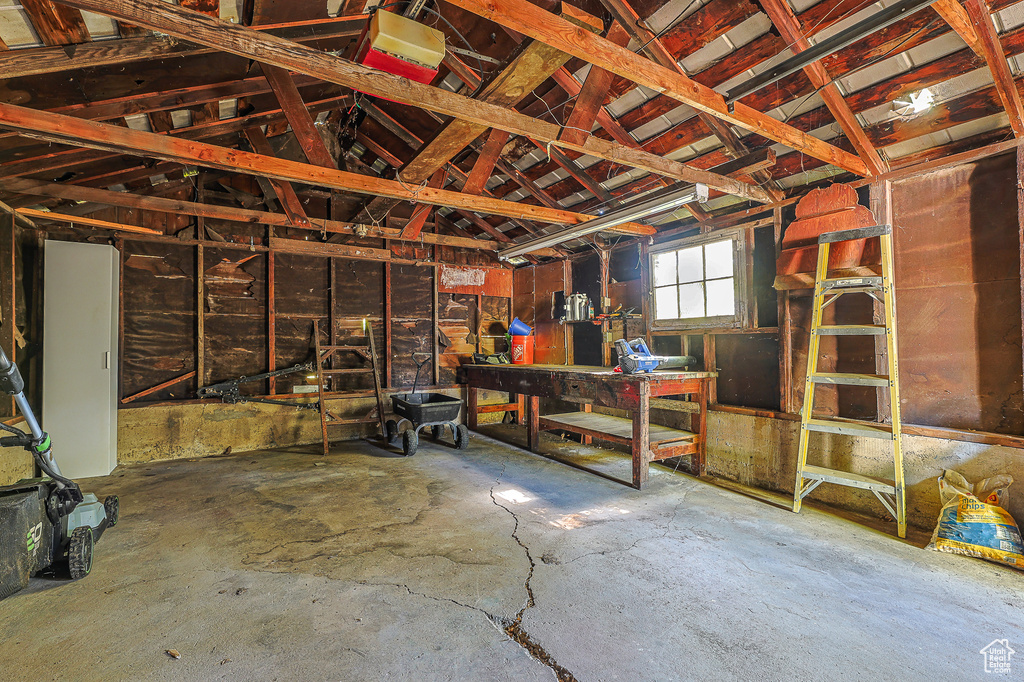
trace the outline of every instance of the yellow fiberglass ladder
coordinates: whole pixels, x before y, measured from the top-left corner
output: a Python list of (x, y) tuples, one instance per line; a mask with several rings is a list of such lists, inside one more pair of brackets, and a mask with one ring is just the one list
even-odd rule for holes
[[(906, 537), (905, 485), (901, 445), (901, 427), (895, 302), (893, 286), (892, 237), (891, 225), (869, 227), (825, 233), (819, 236), (808, 360), (798, 453), (793, 510), (799, 513), (803, 499), (823, 482), (870, 490), (896, 519), (899, 538)], [(807, 464), (808, 443), (811, 431), (890, 440), (893, 446), (894, 480), (884, 480), (853, 473)], [(817, 384), (868, 386), (889, 391), (890, 423), (814, 417), (813, 413), (814, 391)], [(888, 375), (818, 372), (820, 338), (827, 336), (852, 336), (865, 335), (885, 337)], [(879, 238), (881, 257), (881, 276), (828, 278), (830, 244), (868, 238)], [(867, 294), (883, 305), (885, 325), (822, 325), (822, 311), (843, 295), (855, 293)]]

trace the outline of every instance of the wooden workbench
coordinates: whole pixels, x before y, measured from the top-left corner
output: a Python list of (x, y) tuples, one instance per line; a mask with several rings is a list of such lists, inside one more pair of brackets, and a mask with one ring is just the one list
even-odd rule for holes
[[(629, 447), (632, 455), (632, 486), (640, 489), (647, 480), (650, 462), (678, 456), (691, 455), (692, 471), (698, 476), (704, 473), (706, 456), (707, 393), (709, 381), (717, 375), (713, 372), (688, 372), (668, 371), (627, 375), (602, 367), (550, 365), (464, 365), (459, 368), (458, 379), (468, 389), (467, 426), (476, 431), (478, 412), (516, 412), (521, 420), (525, 402), (528, 448), (539, 455), (539, 433), (543, 430), (564, 430), (582, 435), (587, 443), (592, 438), (623, 444)], [(690, 395), (699, 407), (691, 417), (691, 431), (649, 424), (650, 398)], [(540, 397), (557, 399), (583, 404), (583, 411), (542, 416), (538, 413)], [(509, 392), (509, 402), (496, 405), (478, 406), (477, 395), (479, 389)], [(594, 413), (589, 410), (594, 404), (625, 410), (631, 413), (630, 419)]]

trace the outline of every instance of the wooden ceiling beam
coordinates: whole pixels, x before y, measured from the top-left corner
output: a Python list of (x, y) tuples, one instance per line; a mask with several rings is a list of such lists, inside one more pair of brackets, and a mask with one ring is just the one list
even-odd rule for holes
[[(86, 164), (110, 159), (116, 157), (116, 153), (105, 153), (90, 149), (65, 149), (54, 152), (50, 152), (34, 157), (18, 159), (0, 164), (0, 177), (18, 175), (32, 175), (63, 170)], [(197, 140), (208, 140), (241, 133), (247, 128), (269, 125), (284, 118), (284, 113), (280, 109), (228, 119), (218, 120), (203, 124), (180, 128), (168, 131), (167, 135), (185, 139)], [(347, 94), (310, 102), (308, 106), (311, 111), (318, 111), (336, 107), (339, 102), (348, 99)]]
[[(946, 80), (953, 73), (967, 73), (986, 64), (967, 48), (924, 64), (912, 70), (846, 95), (844, 99), (854, 112), (861, 112)], [(892, 32), (885, 35), (876, 34), (839, 53), (835, 60), (823, 60), (831, 72), (838, 72), (847, 63), (856, 63), (854, 51), (874, 57), (880, 54), (896, 55), (905, 48), (917, 45), (916, 40), (930, 40), (949, 32), (949, 27), (930, 10), (921, 12), (893, 25)], [(668, 154), (709, 135), (707, 130), (700, 131), (693, 118), (666, 132), (643, 141), (649, 152)], [(735, 75), (739, 71), (761, 61), (764, 56), (779, 51), (776, 47), (766, 52), (756, 48), (757, 60), (740, 59), (727, 68), (719, 68), (727, 59), (695, 76), (710, 86), (716, 86)], [(810, 131), (833, 122), (834, 118), (825, 106), (792, 118), (789, 123), (800, 130)], [(635, 127), (649, 122), (648, 112), (651, 116), (662, 116), (669, 110), (659, 105), (658, 101), (676, 101), (661, 97), (647, 103), (641, 109), (626, 114), (620, 119)], [(1004, 56), (1010, 57), (1024, 52), (1024, 28), (1017, 28), (1000, 36)], [(770, 106), (782, 106), (806, 96), (813, 86), (801, 72), (797, 77), (806, 83), (806, 89), (787, 85), (781, 89), (787, 93), (786, 98), (774, 100)], [(758, 136), (745, 142), (752, 148), (756, 149), (771, 142)], [(816, 15), (811, 13), (816, 6), (800, 15), (801, 21), (812, 26)], [(704, 168), (711, 167), (700, 162), (704, 155), (687, 161), (691, 165)], [(819, 161), (805, 158), (804, 167), (820, 167)], [(558, 196), (572, 192), (548, 187), (548, 191)], [(596, 167), (603, 173), (611, 165), (603, 162)], [(781, 44), (782, 39), (772, 34), (766, 35)], [(535, 170), (531, 168), (523, 172), (532, 176)], [(549, 171), (542, 168), (535, 172), (544, 173)], [(821, 5), (834, 5), (829, 1)], [(500, 186), (495, 193), (501, 195)]]
[(480, 151), (463, 187), (462, 191), (469, 194), (481, 194), (486, 186), (487, 182), (492, 175), (495, 164), (509, 138), (509, 134), (505, 131), (492, 129), (486, 141)]
[[(369, 115), (415, 152), (422, 147), (423, 141), (400, 123), (379, 108), (364, 101), (363, 105)], [(493, 193), (484, 186), (478, 191), (472, 191), (473, 185), (468, 191), (469, 174), (464, 173), (457, 165), (449, 163), (446, 167), (453, 180), (452, 186), (464, 193), (493, 197)], [(389, 151), (385, 150), (376, 143), (365, 139), (358, 133), (357, 138), (387, 163), (397, 169), (404, 165), (400, 159)], [(514, 224), (531, 234), (536, 233), (536, 229), (525, 220), (511, 218)], [(488, 223), (490, 230), (485, 232), (496, 239), (510, 241), (509, 237)], [(456, 211), (475, 224), (488, 222), (477, 216), (471, 216), (465, 211)], [(492, 137), (497, 133), (499, 139), (507, 139), (509, 134), (492, 128), (491, 133)], [(531, 191), (514, 177), (509, 178), (520, 187)], [(498, 161), (497, 155), (490, 166), (491, 172)], [(501, 147), (499, 145), (494, 153), (500, 155)], [(478, 149), (478, 161), (483, 153), (482, 149)], [(484, 184), (489, 177), (489, 173), (483, 180)], [(484, 170), (478, 171), (483, 174)]]
[[(950, 28), (928, 9), (914, 14), (820, 61), (831, 73), (846, 73), (868, 60), (886, 56), (893, 57), (948, 32)], [(775, 58), (786, 48), (786, 42), (775, 32), (769, 32), (727, 55), (720, 60), (692, 75), (693, 80), (715, 89), (746, 71)], [(862, 9), (862, 2), (849, 0), (823, 0), (797, 15), (803, 35), (808, 38), (849, 17), (851, 13)], [(755, 109), (767, 111), (809, 94), (813, 88), (806, 76), (801, 72), (779, 83), (777, 87), (767, 88), (744, 98), (743, 102)], [(637, 128), (680, 107), (677, 101), (664, 95), (658, 95), (641, 106), (620, 116), (619, 122), (631, 129)], [(696, 118), (677, 125), (675, 130), (684, 130), (702, 125)], [(708, 135), (698, 133), (698, 140)]]
[(551, 196), (531, 180), (527, 178), (513, 165), (499, 159), (496, 164), (500, 172), (512, 178), (535, 199), (542, 205), (558, 209), (562, 208), (558, 201)]
[(56, 5), (49, 0), (21, 0), (21, 4), (41, 41), (47, 46), (59, 46), (91, 42), (91, 37), (80, 10), (61, 5)]
[[(422, 140), (391, 117), (387, 113), (365, 101), (363, 106), (371, 117), (382, 125), (415, 152), (423, 145)], [(393, 168), (397, 169), (404, 165), (402, 161), (390, 151), (384, 149), (374, 141), (368, 139), (361, 133), (357, 133), (357, 139)], [(456, 209), (456, 213), (477, 225), (488, 224), (484, 232), (498, 241), (511, 241), (511, 238), (486, 221), (468, 211)], [(455, 164), (449, 164), (445, 167), (454, 178), (453, 186), (457, 187), (462, 182), (461, 192), (465, 193), (493, 197), (493, 193), (484, 187), (479, 192), (467, 192), (466, 187), (469, 178)], [(529, 233), (534, 233), (537, 231), (525, 221), (513, 218), (511, 221)], [(497, 132), (505, 132), (492, 129), (492, 133)]]
[(25, 208), (16, 211), (21, 215), (39, 220), (46, 220), (60, 222), (76, 226), (86, 226), (90, 228), (132, 233), (158, 235), (163, 234), (158, 231), (142, 227), (117, 223), (85, 217), (68, 215), (55, 212)]
[[(198, 47), (184, 36), (181, 40), (162, 37), (144, 36), (113, 40), (81, 43), (70, 53), (60, 46), (10, 50), (0, 54), (0, 71), (4, 78), (17, 78), (27, 76), (62, 72), (100, 66), (119, 65), (142, 61), (172, 57), (184, 57), (215, 53), (218, 49), (211, 47)], [(321, 19), (283, 24), (255, 26), (253, 30), (301, 43), (319, 43), (326, 40), (358, 37), (366, 24), (366, 14), (329, 19)], [(101, 10), (91, 10), (102, 14)]]
[[(550, 153), (551, 160), (557, 164), (582, 186), (597, 197), (613, 206), (619, 203), (611, 193), (600, 185), (598, 181), (589, 175), (585, 169), (579, 166), (575, 160), (571, 159), (556, 148), (551, 148)], [(530, 141), (541, 150), (546, 149), (534, 140)]]
[[(601, 0), (604, 6), (642, 47), (642, 51), (651, 59), (665, 68), (676, 72), (689, 81), (689, 77), (678, 62), (678, 57), (670, 51), (656, 34), (649, 30), (641, 18), (630, 5), (627, 0)], [(738, 157), (748, 153), (748, 149), (731, 128), (720, 119), (698, 108), (697, 116), (711, 131), (716, 138), (725, 145), (734, 156)], [(756, 178), (762, 185), (771, 181), (771, 176), (763, 176)]]
[[(604, 102), (607, 93), (615, 74), (597, 67), (592, 67), (575, 96), (571, 110), (559, 139), (567, 139), (580, 143), (589, 136)], [(621, 47), (627, 46), (631, 35), (620, 22), (612, 22), (605, 36), (612, 43)]]
[[(81, 118), (102, 121), (140, 114), (147, 114), (158, 111), (187, 109), (201, 105), (215, 105), (221, 101), (270, 93), (273, 89), (262, 75), (235, 81), (173, 89), (145, 95), (135, 95), (47, 109), (51, 113), (65, 114)], [(298, 87), (310, 86), (323, 82), (306, 76), (299, 76), (292, 79)], [(17, 137), (15, 133), (2, 132), (0, 139)]]
[[(354, 193), (371, 194), (527, 219), (541, 222), (575, 224), (589, 220), (594, 217), (573, 212), (466, 195), (461, 193), (431, 188), (410, 189), (402, 183), (265, 156), (172, 137), (32, 110), (14, 105), (0, 103), (0, 127), (17, 130), (28, 136), (45, 141), (171, 161), (289, 181), (296, 181)], [(653, 231), (646, 225), (628, 223), (610, 230), (627, 234), (649, 234)]]
[(313, 164), (328, 168), (338, 169), (337, 161), (332, 156), (323, 140), (291, 74), (285, 69), (266, 64), (259, 64), (281, 107), (308, 161)]
[[(733, 125), (739, 126), (858, 175), (866, 176), (871, 172), (860, 158), (738, 102), (730, 111), (722, 95), (690, 79), (686, 76), (609, 42), (601, 37), (577, 29), (564, 20), (524, 0), (502, 0), (501, 4), (487, 0), (450, 0), (451, 4), (558, 48), (587, 62), (631, 79), (636, 83), (660, 92)], [(76, 5), (83, 0), (70, 0)]]
[(964, 41), (970, 49), (983, 58), (985, 58), (985, 53), (974, 24), (963, 5), (957, 0), (937, 0), (930, 5)]
[[(1009, 120), (1010, 127), (1018, 138), (1024, 134), (1024, 108), (1001, 44), (988, 6), (984, 0), (966, 0), (965, 7), (978, 38), (978, 45), (994, 79), (995, 87)], [(951, 26), (957, 31), (956, 26)]]
[[(760, 8), (750, 0), (710, 0), (670, 28), (662, 29), (660, 40), (670, 53), (681, 59), (690, 55), (739, 25), (744, 21), (760, 12)], [(618, 77), (610, 88), (607, 101), (612, 101), (635, 87), (633, 83), (627, 79)], [(654, 35), (650, 27), (644, 19), (639, 19), (640, 27), (650, 35)], [(818, 4), (826, 4), (831, 0), (823, 0)]]
[[(128, 21), (189, 40), (365, 92), (487, 127), (496, 127), (518, 135), (531, 135), (582, 153), (605, 158), (687, 182), (699, 182), (715, 189), (765, 203), (772, 198), (759, 187), (702, 171), (696, 171), (674, 161), (622, 147), (592, 136), (582, 146), (557, 141), (559, 126), (526, 116), (504, 107), (479, 101), (353, 63), (339, 57), (245, 27), (217, 20), (159, 0), (60, 0), (66, 4)], [(834, 149), (809, 136), (798, 141), (797, 148)], [(559, 27), (573, 27), (570, 23), (554, 15), (542, 13), (558, 22)]]
[[(267, 178), (272, 187), (277, 199), (293, 224), (299, 227), (308, 227), (310, 223), (301, 202), (296, 193), (291, 183), (287, 181), (273, 178)], [(246, 137), (255, 153), (263, 156), (276, 157), (275, 153), (263, 130), (259, 127), (251, 127), (244, 131)]]
[[(414, 207), (408, 223), (403, 230), (401, 234), (404, 239), (412, 240), (419, 236), (430, 214), (434, 207), (428, 204), (416, 204)], [(443, 188), (447, 180), (448, 173), (444, 167), (436, 171), (426, 185), (433, 188)]]
[[(888, 166), (870, 142), (855, 115), (844, 100), (836, 85), (819, 60), (815, 60), (802, 69), (814, 86), (837, 122), (873, 176), (887, 172)], [(760, 0), (760, 4), (776, 28), (787, 42), (795, 55), (810, 48), (810, 44), (801, 31), (799, 24), (787, 0)], [(609, 2), (614, 0), (603, 0)]]
[[(116, 206), (133, 209), (193, 216), (242, 223), (294, 227), (286, 214), (184, 201), (154, 196), (16, 178), (0, 180), (0, 190), (30, 195), (57, 198), (70, 201), (86, 201), (107, 206)], [(339, 234), (356, 234), (362, 227), (387, 239), (403, 240), (401, 230), (362, 225), (346, 222), (313, 218), (308, 229)], [(499, 246), (497, 242), (473, 238), (453, 237), (424, 233), (417, 236), (414, 241), (470, 249), (496, 250)]]
[[(597, 110), (597, 123), (617, 142), (625, 146), (637, 148), (636, 140), (607, 110), (603, 105)], [(582, 86), (564, 66), (554, 73), (552, 77), (555, 81), (569, 97), (579, 97)]]

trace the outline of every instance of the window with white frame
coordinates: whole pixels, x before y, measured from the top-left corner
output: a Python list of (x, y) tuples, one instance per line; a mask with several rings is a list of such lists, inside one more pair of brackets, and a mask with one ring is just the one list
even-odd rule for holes
[(652, 253), (651, 262), (654, 320), (656, 325), (697, 326), (719, 325), (731, 327), (738, 319), (738, 292), (742, 290), (738, 281), (738, 245), (735, 237), (710, 239), (702, 237), (678, 247)]

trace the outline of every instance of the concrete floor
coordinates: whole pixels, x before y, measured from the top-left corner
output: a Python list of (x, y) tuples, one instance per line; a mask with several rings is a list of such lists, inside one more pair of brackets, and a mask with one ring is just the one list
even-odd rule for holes
[[(888, 533), (812, 508), (796, 516), (771, 497), (755, 498), (655, 466), (650, 487), (641, 493), (474, 434), (468, 452), (430, 444), (409, 460), (367, 442), (340, 443), (326, 459), (305, 448), (133, 466), (87, 483), (87, 490), (121, 496), (122, 522), (101, 540), (92, 575), (74, 584), (42, 579), (0, 605), (0, 669), (5, 679), (318, 680), (581, 680), (983, 679), (981, 648), (998, 637), (1022, 652), (1012, 678), (1024, 671), (1022, 574), (984, 562), (922, 550), (924, 536), (903, 543)], [(590, 449), (576, 458), (627, 475), (628, 458)], [(579, 453), (582, 449), (545, 439), (545, 449)], [(513, 634), (548, 664), (534, 658), (505, 632), (511, 625)]]

